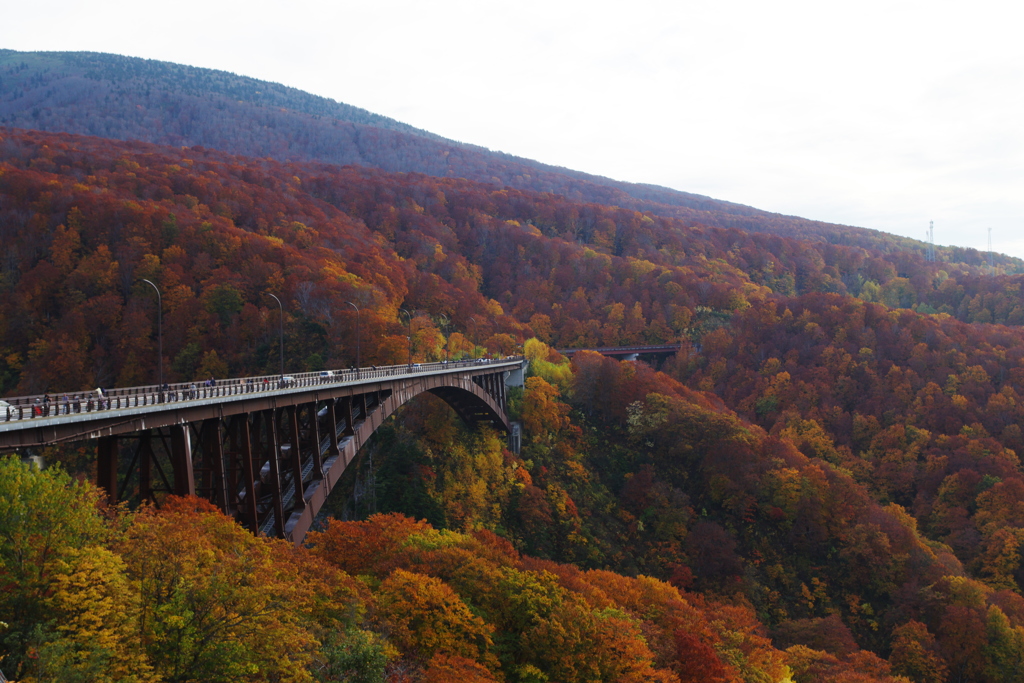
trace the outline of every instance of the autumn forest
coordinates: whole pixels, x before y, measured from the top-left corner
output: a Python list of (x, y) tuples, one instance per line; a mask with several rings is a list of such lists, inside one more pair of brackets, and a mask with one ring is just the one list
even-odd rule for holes
[[(414, 361), (521, 354), (530, 361), (524, 387), (510, 394), (509, 415), (523, 425), (522, 449), (513, 453), (502, 433), (468, 427), (440, 399), (418, 398), (381, 426), (329, 501), (329, 513), (300, 547), (251, 534), (202, 499), (168, 497), (156, 505), (108, 507), (96, 486), (95, 446), (85, 442), (44, 449), (42, 471), (14, 456), (0, 459), (0, 670), (14, 681), (704, 682), (991, 683), (1024, 678), (1024, 295), (1024, 262), (945, 247), (930, 261), (923, 244), (867, 230), (786, 217), (672, 191), (619, 184), (453, 143), (378, 116), (203, 72), (79, 55), (46, 70), (46, 58), (0, 52), (0, 397), (152, 384), (157, 374), (157, 302), (144, 278), (162, 288), (164, 373), (172, 382), (276, 373), (280, 324), (289, 371), (310, 372), (356, 364), (355, 306), (359, 306), (362, 365), (404, 363), (410, 342)], [(627, 362), (564, 348), (678, 343), (679, 353)], [(360, 158), (326, 158), (323, 128), (359, 130)], [(263, 125), (300, 148), (246, 147), (245, 138)], [(135, 97), (154, 139), (138, 134), (117, 111)], [(86, 112), (123, 130), (74, 130)], [(213, 115), (230, 96), (236, 128)], [(200, 143), (178, 129), (186, 119), (207, 137)], [(53, 94), (73, 83), (85, 93), (78, 100)], [(430, 159), (459, 157), (439, 171)], [(189, 118), (167, 112), (189, 103)]]

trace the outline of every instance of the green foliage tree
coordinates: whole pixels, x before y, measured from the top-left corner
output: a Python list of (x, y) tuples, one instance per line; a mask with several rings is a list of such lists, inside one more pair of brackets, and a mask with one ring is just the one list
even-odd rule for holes
[[(27, 649), (49, 638), (56, 627), (51, 594), (54, 581), (64, 580), (80, 557), (95, 556), (97, 551), (88, 550), (110, 541), (113, 531), (97, 510), (101, 495), (96, 489), (73, 479), (58, 468), (50, 468), (41, 472), (11, 456), (0, 458), (0, 587), (0, 611), (8, 627), (0, 634), (7, 656), (3, 667), (16, 677), (28, 671)], [(80, 583), (68, 586), (67, 590), (88, 588)], [(113, 585), (104, 590), (113, 590), (117, 584), (116, 576)]]

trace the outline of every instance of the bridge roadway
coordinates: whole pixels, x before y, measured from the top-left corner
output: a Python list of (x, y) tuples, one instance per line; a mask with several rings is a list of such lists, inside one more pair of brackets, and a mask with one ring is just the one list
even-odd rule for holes
[(682, 346), (678, 343), (673, 344), (641, 345), (610, 347), (576, 348), (557, 349), (558, 353), (570, 357), (581, 351), (590, 351), (611, 357), (623, 357), (627, 360), (635, 360), (639, 354), (660, 354), (665, 355), (677, 352)]
[(10, 398), (0, 408), (0, 451), (86, 440), (97, 440), (97, 481), (112, 503), (124, 500), (159, 502), (159, 494), (196, 495), (207, 499), (256, 533), (274, 534), (299, 544), (342, 473), (383, 420), (416, 395), (428, 390), (443, 399), (471, 426), (486, 424), (507, 432), (506, 385), (521, 385), (525, 363), (521, 357), (502, 359), (404, 365), (219, 380), (213, 386), (182, 384), (111, 389), (101, 396), (96, 392)]

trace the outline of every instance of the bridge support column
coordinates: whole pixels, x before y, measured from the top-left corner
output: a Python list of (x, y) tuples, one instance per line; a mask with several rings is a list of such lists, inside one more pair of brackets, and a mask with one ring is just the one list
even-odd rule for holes
[(97, 485), (106, 492), (108, 502), (112, 505), (118, 503), (118, 483), (117, 479), (118, 469), (118, 445), (116, 437), (100, 437), (97, 444)]
[[(356, 405), (359, 409), (359, 414), (360, 418), (364, 421), (368, 418), (368, 414), (366, 396), (366, 394), (360, 394), (354, 398)], [(354, 424), (353, 429), (354, 431)]]
[(195, 495), (195, 483), (192, 456), (191, 436), (189, 430), (189, 425), (174, 425), (170, 427), (173, 472), (174, 480), (174, 493), (180, 496)]
[(271, 478), (273, 489), (273, 500), (276, 536), (284, 538), (284, 518), (282, 480), (280, 468), (280, 441), (278, 431), (278, 415), (276, 409), (270, 409), (269, 414), (269, 428), (268, 438), (270, 442), (270, 452), (269, 457)]
[(524, 387), (525, 374), (527, 363), (525, 362), (519, 366), (509, 371), (508, 377), (503, 382), (509, 386)]
[(314, 479), (322, 480), (324, 476), (321, 449), (321, 438), (317, 404), (315, 401), (308, 404), (310, 439), (313, 445), (312, 451), (313, 463), (313, 471)]
[(225, 514), (230, 514), (227, 486), (227, 473), (225, 467), (223, 447), (220, 430), (221, 421), (219, 417), (204, 421), (203, 428), (204, 441), (203, 446), (203, 454), (206, 461), (207, 474), (203, 479), (209, 479), (211, 489), (211, 500), (216, 503)]
[(253, 464), (252, 439), (248, 415), (236, 416), (234, 425), (238, 432), (238, 439), (241, 452), (243, 474), (245, 481), (245, 498), (244, 505), (249, 529), (254, 533), (258, 533), (258, 514), (256, 494), (256, 477)]
[(344, 436), (354, 436), (353, 401), (352, 396), (342, 398), (343, 406), (342, 404), (343, 416), (345, 419), (345, 425)]
[(139, 501), (154, 500), (152, 486), (152, 480), (151, 471), (153, 456), (150, 430), (146, 430), (140, 434), (139, 453)]
[(338, 425), (336, 405), (336, 400), (329, 400), (327, 404), (328, 411), (327, 414), (328, 425), (330, 433), (330, 444), (328, 454), (329, 456), (336, 457), (340, 455), (340, 450), (338, 440)]
[(293, 482), (295, 490), (295, 506), (300, 507), (305, 507), (302, 459), (301, 461), (301, 446), (299, 424), (299, 408), (293, 405), (287, 409), (287, 415), (289, 422), (290, 433), (289, 437), (291, 446), (290, 450)]

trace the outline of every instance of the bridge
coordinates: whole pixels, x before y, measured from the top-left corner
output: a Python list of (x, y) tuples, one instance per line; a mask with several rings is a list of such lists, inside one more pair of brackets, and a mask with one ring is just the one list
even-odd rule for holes
[(618, 357), (622, 360), (636, 360), (640, 354), (669, 355), (677, 352), (682, 346), (678, 343), (673, 344), (624, 346), (612, 347), (557, 349), (558, 353), (570, 357), (581, 351), (590, 351), (611, 357)]
[(10, 398), (0, 404), (0, 451), (88, 440), (97, 441), (97, 482), (110, 501), (159, 502), (158, 494), (195, 495), (207, 499), (255, 533), (278, 536), (300, 544), (331, 491), (360, 448), (390, 414), (417, 395), (427, 391), (443, 399), (470, 426), (487, 425), (509, 433), (511, 429), (506, 413), (506, 386), (522, 386), (525, 364), (521, 356), (502, 359), (415, 364), (219, 380), (209, 385), (181, 384)]

